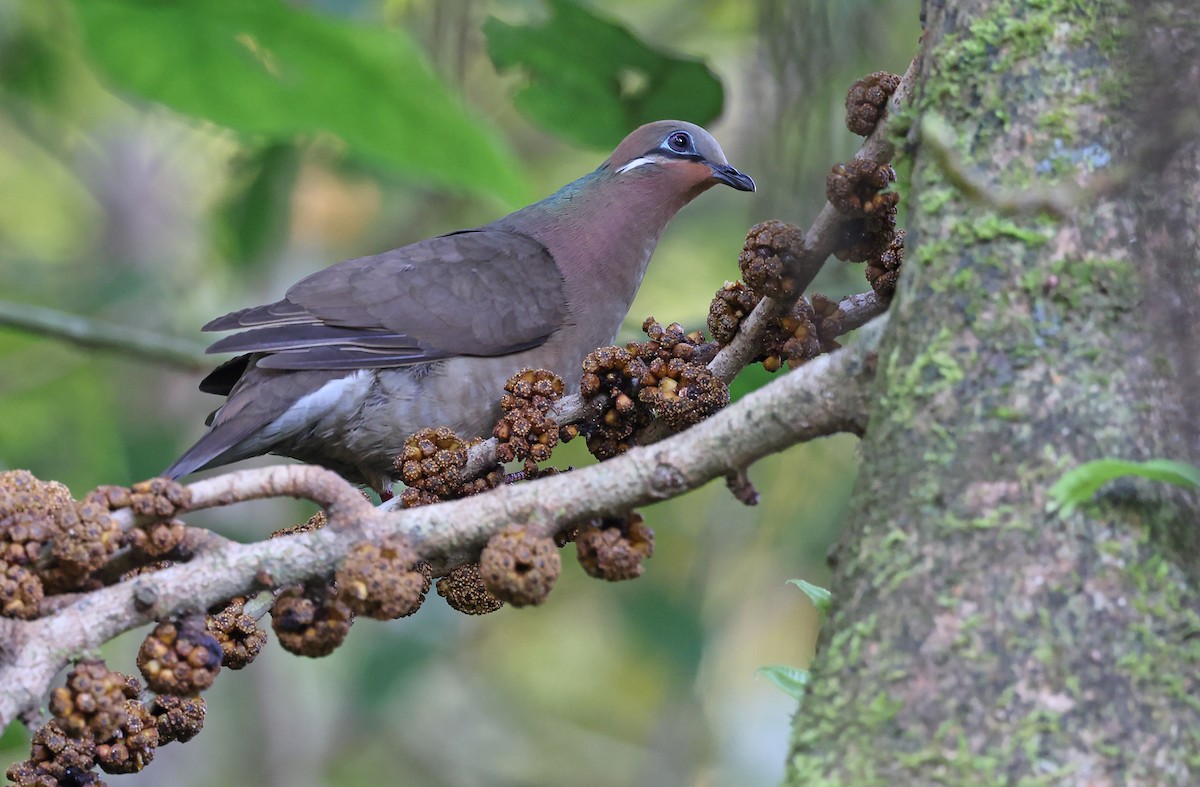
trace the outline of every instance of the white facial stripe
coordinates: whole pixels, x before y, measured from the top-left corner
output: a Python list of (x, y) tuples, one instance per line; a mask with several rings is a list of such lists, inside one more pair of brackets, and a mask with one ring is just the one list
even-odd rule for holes
[(624, 165), (617, 170), (617, 173), (620, 174), (648, 164), (657, 163), (657, 160), (653, 158), (643, 156), (635, 159)]

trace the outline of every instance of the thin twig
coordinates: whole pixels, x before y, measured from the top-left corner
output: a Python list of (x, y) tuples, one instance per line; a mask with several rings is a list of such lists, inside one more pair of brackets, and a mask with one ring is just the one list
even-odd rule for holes
[(173, 367), (190, 372), (202, 371), (212, 366), (212, 359), (205, 356), (203, 346), (187, 340), (166, 336), (135, 328), (100, 321), (50, 308), (0, 300), (0, 324), (32, 334), (65, 341), (84, 348), (97, 349), (135, 359)]
[(838, 321), (842, 333), (847, 333), (861, 327), (888, 310), (889, 301), (880, 299), (874, 291), (868, 291), (845, 296), (838, 303), (839, 308)]
[(1017, 189), (1003, 187), (987, 181), (981, 174), (968, 166), (955, 148), (956, 134), (943, 118), (933, 114), (926, 114), (920, 125), (920, 143), (922, 151), (928, 152), (945, 176), (947, 181), (958, 189), (968, 200), (985, 205), (1000, 214), (1008, 216), (1047, 213), (1059, 218), (1064, 218), (1079, 205), (1095, 198), (1123, 179), (1123, 171), (1118, 168), (1106, 173), (1094, 173), (1086, 186), (1070, 180), (1041, 186), (1028, 186)]

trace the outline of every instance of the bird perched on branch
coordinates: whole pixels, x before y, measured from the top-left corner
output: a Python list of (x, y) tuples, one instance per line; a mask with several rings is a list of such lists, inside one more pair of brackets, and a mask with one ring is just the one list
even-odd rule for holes
[(681, 121), (658, 121), (633, 130), (600, 167), (536, 203), (479, 228), (449, 233), (377, 255), (343, 261), (300, 280), (279, 301), (230, 313), (205, 325), (204, 331), (239, 331), (209, 346), (209, 353), (243, 353), (218, 367), (201, 382), (200, 390), (229, 397), (208, 419), (209, 431), (164, 473), (171, 478), (269, 452), (329, 467), (348, 479), (388, 495), (396, 473), (392, 462), (407, 437), (423, 427), (446, 425), (465, 437), (487, 434), (499, 416), (499, 397), (506, 379), (524, 367), (549, 369), (569, 382), (579, 380), (581, 359), (591, 350), (611, 343), (630, 307), (664, 227), (680, 208), (715, 184), (754, 192), (754, 180), (730, 166), (718, 142), (701, 127)]

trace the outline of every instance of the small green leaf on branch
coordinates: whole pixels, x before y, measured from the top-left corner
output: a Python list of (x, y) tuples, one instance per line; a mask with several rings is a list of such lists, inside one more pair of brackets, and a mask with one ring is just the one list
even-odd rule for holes
[(786, 694), (799, 701), (804, 698), (810, 679), (810, 671), (785, 665), (768, 665), (757, 669), (756, 674), (764, 677)]
[(787, 583), (797, 587), (805, 593), (819, 613), (826, 614), (830, 611), (832, 603), (831, 594), (829, 590), (813, 584), (801, 579), (790, 579)]
[(1200, 488), (1200, 468), (1186, 463), (1165, 459), (1155, 459), (1139, 462), (1107, 458), (1085, 463), (1065, 473), (1048, 491), (1049, 499), (1049, 510), (1058, 512), (1061, 517), (1070, 516), (1079, 504), (1089, 501), (1105, 483), (1122, 477), (1135, 476), (1187, 488)]

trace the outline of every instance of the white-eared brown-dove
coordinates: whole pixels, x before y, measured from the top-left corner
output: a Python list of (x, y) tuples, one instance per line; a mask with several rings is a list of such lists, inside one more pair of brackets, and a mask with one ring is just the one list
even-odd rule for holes
[(425, 426), (448, 426), (466, 438), (488, 434), (500, 413), (498, 402), (506, 379), (524, 367), (548, 369), (577, 387), (581, 361), (589, 351), (612, 342), (632, 303), (664, 227), (680, 208), (717, 183), (753, 192), (754, 180), (730, 166), (719, 144), (701, 127), (681, 121), (659, 121), (635, 129), (598, 168), (543, 200), (479, 228), (449, 233), (377, 255), (343, 261), (300, 280), (278, 302), (236, 311), (207, 323), (205, 331), (239, 331), (213, 344), (208, 351), (243, 353), (215, 369), (200, 385), (201, 390), (229, 397), (209, 418), (210, 430), (164, 473), (172, 478), (270, 452), (329, 467), (352, 481), (388, 494), (396, 474), (392, 463), (407, 437)]

